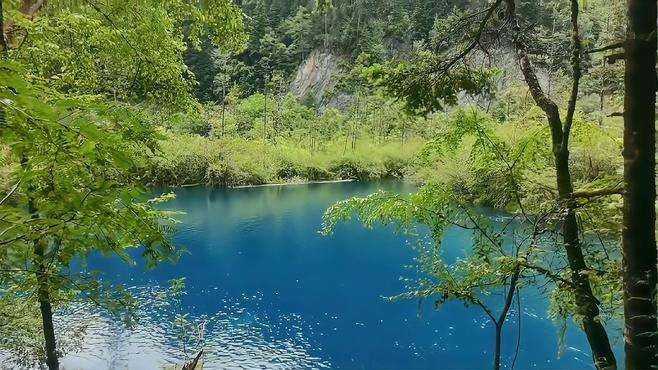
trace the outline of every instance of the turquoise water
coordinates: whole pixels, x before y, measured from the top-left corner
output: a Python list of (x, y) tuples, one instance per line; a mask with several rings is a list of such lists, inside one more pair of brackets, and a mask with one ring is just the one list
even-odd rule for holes
[[(400, 278), (415, 278), (419, 276), (414, 267), (414, 253), (406, 245), (406, 239), (383, 227), (367, 230), (355, 222), (340, 225), (332, 237), (322, 237), (318, 232), (324, 210), (334, 202), (350, 196), (368, 194), (380, 188), (409, 192), (413, 189), (398, 183), (339, 183), (276, 187), (207, 190), (203, 188), (178, 189), (176, 199), (167, 207), (187, 212), (175, 241), (190, 251), (177, 265), (163, 265), (152, 271), (145, 271), (142, 266), (129, 267), (112, 259), (93, 257), (88, 268), (105, 271), (106, 279), (127, 285), (142, 301), (142, 319), (132, 331), (99, 313), (88, 327), (82, 344), (64, 359), (66, 368), (121, 368), (144, 369), (157, 368), (167, 363), (180, 363), (184, 358), (181, 342), (172, 330), (174, 308), (152, 297), (172, 278), (186, 277), (188, 295), (183, 298), (183, 306), (191, 321), (205, 322), (205, 369), (246, 368), (438, 369), (482, 369), (491, 367), (494, 328), (480, 310), (451, 302), (435, 310), (431, 302), (406, 301), (391, 303), (382, 298), (403, 292), (404, 285)], [(508, 369), (516, 350), (520, 319), (521, 340), (515, 369), (592, 369), (590, 355), (584, 336), (577, 329), (569, 328), (563, 353), (559, 358), (557, 329), (547, 317), (546, 300), (538, 292), (522, 291), (521, 316), (514, 305), (505, 328), (503, 362)], [(469, 246), (470, 234), (455, 228), (446, 234), (443, 246), (447, 259), (459, 258)], [(76, 322), (76, 311), (60, 315), (61, 326)]]

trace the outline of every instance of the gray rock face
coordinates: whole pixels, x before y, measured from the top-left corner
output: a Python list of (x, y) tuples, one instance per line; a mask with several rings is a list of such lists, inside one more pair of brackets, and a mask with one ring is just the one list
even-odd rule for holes
[[(317, 106), (320, 113), (332, 108), (340, 110), (347, 110), (354, 98), (350, 93), (337, 90), (336, 85), (342, 69), (339, 65), (340, 57), (322, 49), (315, 49), (298, 68), (294, 79), (289, 87), (292, 94), (300, 101), (312, 100)], [(479, 50), (474, 51), (466, 60), (466, 64), (474, 68), (497, 66), (503, 73), (495, 81), (494, 90), (503, 90), (512, 85), (519, 85), (525, 87), (524, 79), (519, 67), (515, 52), (512, 48), (502, 46), (497, 48), (493, 48), (486, 53)], [(496, 102), (496, 98), (489, 95), (468, 95), (460, 92), (458, 99), (458, 106), (469, 105), (476, 105), (486, 110)], [(535, 66), (541, 84), (549, 96), (554, 95), (553, 79), (551, 73), (541, 66)], [(456, 107), (446, 107), (447, 112)]]
[(336, 83), (336, 76), (339, 72), (338, 57), (330, 53), (326, 53), (321, 50), (314, 50), (307, 58), (303, 64), (299, 67), (295, 78), (290, 87), (291, 93), (301, 101), (312, 99), (322, 107), (330, 105), (331, 98), (331, 94)]

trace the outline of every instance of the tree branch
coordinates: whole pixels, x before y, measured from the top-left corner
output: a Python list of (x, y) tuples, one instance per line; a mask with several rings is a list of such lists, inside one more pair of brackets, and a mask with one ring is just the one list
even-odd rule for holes
[(591, 49), (584, 51), (584, 54), (588, 54), (600, 52), (624, 47), (624, 43), (623, 42), (620, 42), (597, 48)]
[(572, 33), (571, 37), (573, 46), (571, 62), (572, 63), (573, 75), (572, 85), (570, 97), (568, 102), (567, 113), (564, 124), (563, 135), (562, 149), (567, 151), (568, 147), (569, 136), (572, 125), (576, 107), (579, 89), (580, 80), (582, 75), (581, 65), (582, 51), (582, 42), (580, 37), (579, 22), (579, 7), (578, 0), (571, 0), (571, 13)]
[(20, 184), (20, 180), (19, 182), (15, 184), (12, 188), (6, 195), (1, 201), (0, 199), (0, 205), (4, 204), (15, 192)]
[(534, 67), (528, 55), (528, 47), (522, 37), (522, 31), (517, 17), (516, 10), (515, 0), (506, 0), (508, 23), (512, 26), (513, 39), (513, 43), (517, 52), (517, 56), (520, 62), (520, 67), (535, 103), (544, 111), (547, 116), (551, 130), (551, 135), (554, 147), (554, 150), (559, 149), (555, 146), (562, 143), (563, 132), (562, 127), (562, 122), (557, 104), (547, 96), (540, 84)]

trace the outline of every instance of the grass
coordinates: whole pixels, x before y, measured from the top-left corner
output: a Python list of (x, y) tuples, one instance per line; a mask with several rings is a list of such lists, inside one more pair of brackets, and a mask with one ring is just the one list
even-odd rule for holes
[(164, 186), (179, 186), (196, 184), (211, 186), (238, 186), (293, 182), (354, 179), (359, 180), (373, 180), (385, 178), (403, 178), (413, 162), (416, 154), (424, 143), (422, 139), (412, 139), (402, 144), (399, 140), (380, 144), (365, 136), (358, 140), (354, 151), (344, 138), (336, 138), (325, 143), (320, 149), (310, 150), (297, 140), (291, 139), (280, 139), (275, 143), (237, 137), (212, 138), (191, 134), (181, 134), (166, 132), (166, 139), (161, 142), (161, 152), (151, 158), (146, 170), (146, 180), (153, 185)]

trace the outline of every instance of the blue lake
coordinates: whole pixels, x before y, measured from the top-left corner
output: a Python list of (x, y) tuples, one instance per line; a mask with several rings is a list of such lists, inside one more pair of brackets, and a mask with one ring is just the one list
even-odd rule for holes
[[(408, 192), (414, 189), (400, 183), (380, 183), (345, 183), (235, 189), (215, 189), (193, 188), (176, 190), (177, 198), (166, 207), (186, 212), (174, 241), (190, 250), (177, 265), (162, 265), (151, 272), (140, 266), (127, 266), (116, 259), (97, 256), (90, 259), (88, 269), (104, 271), (105, 279), (128, 286), (141, 300), (143, 318), (132, 331), (100, 313), (87, 326), (87, 334), (63, 362), (67, 369), (85, 368), (154, 369), (183, 360), (183, 345), (171, 328), (175, 310), (172, 305), (160, 304), (152, 297), (172, 279), (186, 277), (187, 288), (182, 307), (192, 321), (205, 322), (205, 369), (262, 368), (285, 369), (312, 368), (370, 369), (491, 369), (494, 329), (481, 310), (450, 302), (435, 310), (433, 302), (412, 301), (390, 302), (382, 298), (404, 292), (403, 278), (416, 278), (420, 274), (414, 267), (414, 252), (406, 246), (407, 240), (388, 228), (363, 229), (356, 221), (340, 225), (332, 237), (323, 237), (318, 232), (324, 210), (336, 201), (355, 195), (366, 195), (380, 188)], [(585, 336), (575, 328), (568, 329), (563, 353), (559, 357), (558, 330), (547, 317), (548, 306), (545, 298), (535, 291), (523, 290), (521, 298), (521, 316), (514, 305), (505, 329), (503, 348), (503, 364), (509, 369), (516, 348), (520, 315), (521, 340), (515, 369), (593, 369)], [(446, 234), (443, 246), (447, 260), (458, 258), (470, 246), (470, 233), (455, 228)], [(77, 322), (76, 311), (59, 316), (61, 326)]]

